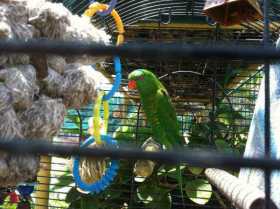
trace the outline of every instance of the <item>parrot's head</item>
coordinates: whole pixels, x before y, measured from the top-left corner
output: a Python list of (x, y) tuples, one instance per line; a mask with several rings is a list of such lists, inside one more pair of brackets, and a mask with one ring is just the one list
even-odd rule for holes
[(158, 82), (159, 82), (156, 76), (151, 72), (147, 70), (143, 69), (138, 69), (133, 71), (129, 74), (128, 79), (129, 80), (128, 87), (130, 89), (136, 89), (141, 93), (147, 93), (152, 92), (157, 90), (158, 86)]

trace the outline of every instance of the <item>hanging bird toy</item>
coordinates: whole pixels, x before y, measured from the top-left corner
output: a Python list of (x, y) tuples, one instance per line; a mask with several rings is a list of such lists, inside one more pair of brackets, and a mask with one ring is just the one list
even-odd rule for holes
[[(73, 170), (73, 174), (75, 182), (79, 189), (85, 192), (98, 193), (104, 190), (113, 180), (117, 173), (119, 167), (118, 160), (111, 160), (107, 169), (105, 159), (80, 159), (80, 157), (75, 157), (74, 160)], [(119, 57), (114, 57), (114, 61), (116, 77), (112, 88), (106, 96), (103, 92), (99, 92), (97, 99), (96, 99), (93, 111), (93, 130), (90, 137), (82, 143), (81, 147), (85, 147), (92, 146), (96, 147), (107, 146), (117, 147), (117, 141), (110, 136), (106, 135), (108, 126), (109, 112), (109, 105), (108, 100), (112, 98), (115, 93), (119, 88), (121, 83), (121, 63)], [(103, 4), (95, 2), (91, 4), (84, 14), (89, 17), (91, 17), (96, 14), (103, 15), (107, 13), (101, 13), (104, 12), (111, 13), (116, 23), (119, 33), (117, 41), (117, 45), (123, 43), (124, 39), (123, 35), (124, 31), (123, 23), (117, 12), (113, 9), (117, 1), (111, 1), (110, 6)], [(104, 120), (103, 125), (105, 134), (101, 135), (100, 131), (101, 129), (100, 114), (101, 106), (103, 106), (104, 114)], [(81, 162), (83, 162), (83, 166), (81, 167)]]

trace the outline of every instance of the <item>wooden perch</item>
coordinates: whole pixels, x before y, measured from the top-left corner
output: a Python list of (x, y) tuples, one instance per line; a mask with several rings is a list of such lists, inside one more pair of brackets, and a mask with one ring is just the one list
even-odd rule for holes
[[(265, 208), (265, 196), (264, 192), (257, 188), (243, 182), (236, 177), (222, 170), (216, 169), (210, 169), (210, 168), (205, 170), (206, 177), (207, 177), (211, 184), (217, 187), (217, 188), (236, 208), (241, 209), (261, 209)], [(277, 209), (275, 204), (271, 199), (270, 205), (270, 209)]]

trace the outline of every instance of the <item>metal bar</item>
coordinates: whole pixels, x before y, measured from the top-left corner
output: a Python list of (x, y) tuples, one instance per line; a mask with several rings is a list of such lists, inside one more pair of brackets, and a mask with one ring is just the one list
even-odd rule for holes
[(209, 152), (201, 150), (198, 153), (197, 150), (185, 149), (170, 151), (149, 152), (126, 145), (122, 144), (121, 148), (81, 148), (77, 145), (55, 145), (39, 140), (16, 140), (8, 141), (0, 138), (0, 150), (20, 155), (21, 154), (33, 154), (67, 156), (82, 156), (102, 158), (107, 157), (114, 159), (143, 160), (150, 160), (170, 164), (186, 163), (194, 167), (217, 168), (237, 168), (244, 167), (249, 168), (272, 169), (280, 169), (280, 160), (252, 158), (245, 158), (223, 154), (218, 154), (217, 151)]
[[(270, 70), (269, 61), (267, 60), (266, 59), (264, 67), (265, 77), (265, 113), (264, 118), (265, 122), (264, 127), (264, 138), (265, 156), (268, 160), (270, 157), (270, 143), (271, 141), (270, 136), (271, 138), (270, 129)], [(265, 46), (269, 45), (269, 38), (270, 40), (269, 31), (269, 22), (270, 24), (269, 15), (269, 0), (263, 0), (264, 25), (263, 41), (263, 45)], [(268, 209), (270, 208), (271, 190), (271, 170), (269, 169), (265, 169), (264, 171), (265, 185), (265, 208)]]
[(154, 59), (163, 60), (185, 58), (196, 58), (203, 59), (207, 58), (231, 60), (236, 59), (256, 60), (259, 62), (263, 62), (263, 60), (272, 59), (280, 59), (280, 51), (271, 46), (254, 46), (246, 47), (244, 46), (215, 44), (215, 46), (209, 45), (208, 46), (177, 43), (169, 44), (170, 43), (144, 44), (124, 44), (120, 46), (113, 46), (93, 43), (89, 44), (84, 42), (64, 41), (37, 40), (21, 41), (11, 40), (9, 41), (0, 41), (0, 53), (5, 53), (48, 54), (69, 55), (88, 54), (94, 56), (103, 56), (110, 55), (114, 56), (118, 55), (122, 57), (130, 58), (132, 57), (149, 59), (153, 58)]
[[(270, 80), (269, 82), (270, 74), (269, 68), (270, 69), (268, 60), (265, 64), (264, 68), (265, 72), (265, 115), (264, 128), (265, 126), (264, 132), (265, 136), (264, 139), (265, 157), (269, 159), (270, 157), (270, 143), (271, 141), (270, 136), (271, 138), (270, 129)], [(271, 170), (267, 169), (264, 170), (265, 191), (265, 198), (266, 202), (265, 207), (267, 209), (271, 208), (269, 206), (269, 204), (271, 193)]]

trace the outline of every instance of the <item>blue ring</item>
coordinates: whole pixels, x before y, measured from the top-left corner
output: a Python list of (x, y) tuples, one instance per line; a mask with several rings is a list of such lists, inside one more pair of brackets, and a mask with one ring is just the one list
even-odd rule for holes
[[(111, 14), (111, 13), (116, 6), (117, 4), (117, 0), (111, 0), (109, 4), (108, 3), (109, 7), (107, 10), (101, 12), (99, 11), (96, 13), (101, 16), (106, 16), (110, 14)], [(92, 0), (91, 2), (90, 0), (90, 4), (94, 3), (95, 1), (96, 0)]]
[[(82, 181), (79, 171), (79, 167), (80, 157), (78, 156), (79, 157), (74, 157), (73, 174), (76, 185), (81, 189), (88, 192), (98, 193), (106, 189), (106, 188), (113, 180), (116, 175), (119, 168), (119, 164), (118, 160), (112, 160), (109, 167), (107, 168), (105, 173), (100, 180), (97, 181), (91, 184), (88, 184)], [(101, 137), (104, 142), (109, 145), (117, 146), (117, 141), (115, 140), (111, 137), (107, 135), (102, 135)], [(86, 147), (93, 143), (95, 139), (91, 136), (80, 146), (82, 147)]]
[(103, 96), (103, 101), (107, 101), (113, 97), (114, 95), (118, 90), (121, 84), (122, 74), (122, 70), (120, 58), (117, 56), (115, 56), (114, 59), (114, 64), (116, 77), (112, 88), (109, 93)]

